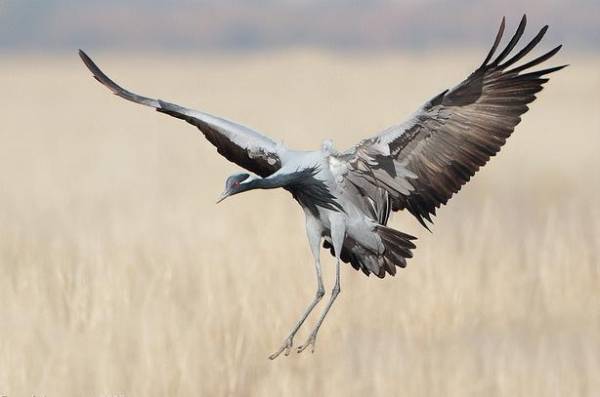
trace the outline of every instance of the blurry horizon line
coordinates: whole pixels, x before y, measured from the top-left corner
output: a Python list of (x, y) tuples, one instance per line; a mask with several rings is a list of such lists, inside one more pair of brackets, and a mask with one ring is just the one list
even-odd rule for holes
[(516, 26), (523, 14), (529, 15), (525, 36), (532, 37), (543, 25), (549, 25), (546, 41), (553, 44), (563, 44), (572, 49), (585, 52), (600, 52), (600, 3), (578, 0), (566, 4), (551, 2), (507, 0), (501, 3), (484, 2), (473, 4), (466, 0), (458, 0), (450, 4), (436, 0), (397, 2), (390, 0), (353, 1), (346, 3), (335, 1), (325, 4), (309, 0), (280, 2), (253, 0), (241, 3), (180, 0), (166, 4), (158, 0), (133, 0), (127, 4), (114, 0), (82, 0), (74, 4), (67, 0), (48, 0), (42, 3), (34, 0), (10, 0), (0, 5), (0, 52), (26, 51), (63, 52), (79, 48), (97, 51), (177, 52), (255, 52), (299, 48), (317, 48), (337, 52), (371, 52), (424, 51), (487, 46), (493, 39), (501, 20), (505, 15), (508, 28)]

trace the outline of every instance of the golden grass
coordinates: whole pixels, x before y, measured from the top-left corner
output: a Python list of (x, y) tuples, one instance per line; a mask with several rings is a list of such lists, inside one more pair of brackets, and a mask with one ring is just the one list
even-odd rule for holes
[[(440, 212), (431, 235), (405, 214), (396, 214), (391, 225), (418, 236), (416, 256), (395, 278), (368, 278), (344, 265), (341, 295), (320, 333), (316, 352), (267, 360), (315, 292), (314, 275), (300, 208), (284, 191), (252, 192), (214, 204), (227, 176), (237, 168), (220, 157), (191, 126), (118, 99), (96, 84), (74, 54), (62, 57), (19, 56), (2, 60), (2, 127), (0, 131), (0, 395), (12, 396), (377, 395), (430, 396), (593, 396), (600, 390), (600, 157), (600, 98), (600, 57), (588, 55), (562, 55), (572, 66), (555, 76), (502, 152)], [(460, 80), (480, 59), (480, 52), (346, 56), (309, 51), (238, 56), (121, 56), (92, 53), (108, 73), (132, 89), (234, 119), (263, 131), (296, 148), (317, 148), (323, 138), (332, 137), (340, 150), (403, 118), (428, 98)], [(332, 284), (333, 260), (323, 251), (327, 288)], [(314, 315), (295, 342), (302, 343)]]

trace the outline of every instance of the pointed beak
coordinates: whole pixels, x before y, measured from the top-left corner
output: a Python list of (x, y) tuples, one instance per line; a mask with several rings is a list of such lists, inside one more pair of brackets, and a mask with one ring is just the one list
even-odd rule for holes
[(216, 204), (220, 203), (222, 201), (230, 195), (226, 192), (228, 191), (224, 191), (218, 198), (216, 202)]

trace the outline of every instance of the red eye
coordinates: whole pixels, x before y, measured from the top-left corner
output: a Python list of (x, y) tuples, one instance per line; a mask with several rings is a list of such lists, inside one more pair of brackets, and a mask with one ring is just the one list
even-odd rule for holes
[(237, 188), (238, 186), (239, 188), (240, 182), (239, 181), (235, 181), (233, 185), (233, 186)]

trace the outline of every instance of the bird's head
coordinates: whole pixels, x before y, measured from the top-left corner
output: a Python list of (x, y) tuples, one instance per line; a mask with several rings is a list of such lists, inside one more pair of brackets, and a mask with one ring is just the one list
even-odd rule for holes
[(228, 197), (242, 192), (251, 189), (250, 183), (256, 178), (247, 173), (238, 173), (232, 175), (228, 177), (225, 183), (225, 189), (223, 193), (218, 197), (217, 204), (223, 200)]

